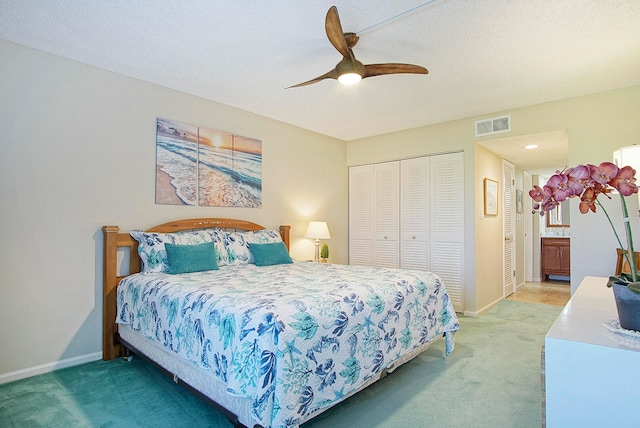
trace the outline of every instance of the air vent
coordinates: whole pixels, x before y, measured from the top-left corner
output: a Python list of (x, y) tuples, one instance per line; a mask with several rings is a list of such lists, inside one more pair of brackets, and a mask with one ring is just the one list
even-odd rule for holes
[(488, 119), (481, 120), (475, 122), (475, 136), (478, 137), (507, 132), (511, 132), (511, 116), (509, 115)]

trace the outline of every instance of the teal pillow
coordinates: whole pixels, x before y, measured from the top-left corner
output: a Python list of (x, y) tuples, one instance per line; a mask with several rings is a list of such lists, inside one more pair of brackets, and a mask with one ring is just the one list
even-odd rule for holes
[(205, 271), (218, 269), (217, 260), (213, 241), (204, 243), (192, 245), (178, 245), (165, 243), (165, 247), (167, 254), (168, 274), (174, 274)]
[(284, 243), (285, 242), (274, 242), (276, 243), (256, 244), (249, 243), (248, 245), (256, 266), (268, 266), (272, 265), (293, 263)]

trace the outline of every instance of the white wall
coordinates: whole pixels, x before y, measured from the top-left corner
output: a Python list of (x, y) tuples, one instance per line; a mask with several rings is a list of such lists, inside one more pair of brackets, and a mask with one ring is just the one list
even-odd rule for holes
[[(327, 220), (333, 237), (329, 242), (332, 262), (347, 263), (347, 176), (345, 143), (240, 110), (0, 40), (0, 138), (2, 149), (0, 160), (0, 344), (0, 383), (49, 369), (101, 357), (102, 225), (119, 225), (123, 231), (148, 227), (177, 218), (204, 217), (228, 217), (245, 219), (273, 228), (285, 223), (292, 226), (292, 256), (301, 259), (313, 258), (313, 242), (303, 238), (309, 220)], [(169, 206), (155, 204), (155, 129), (157, 116), (259, 139), (263, 141), (263, 207), (258, 209)]]
[(466, 308), (467, 312), (476, 313), (486, 310), (503, 298), (504, 272), (503, 268), (504, 236), (503, 230), (504, 218), (504, 211), (499, 207), (497, 216), (484, 216), (484, 179), (488, 178), (498, 182), (498, 194), (503, 196), (504, 192), (502, 180), (502, 159), (484, 147), (477, 144), (475, 152), (475, 175), (476, 183), (475, 192), (476, 214), (476, 231), (475, 236), (477, 269), (475, 273), (477, 286), (475, 306)]

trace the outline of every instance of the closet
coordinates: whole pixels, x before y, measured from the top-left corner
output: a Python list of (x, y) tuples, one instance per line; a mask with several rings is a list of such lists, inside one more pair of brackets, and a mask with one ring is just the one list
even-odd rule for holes
[(445, 283), (455, 309), (462, 310), (464, 257), (464, 153), (450, 153), (353, 167), (349, 167), (349, 264), (427, 270), (438, 274)]

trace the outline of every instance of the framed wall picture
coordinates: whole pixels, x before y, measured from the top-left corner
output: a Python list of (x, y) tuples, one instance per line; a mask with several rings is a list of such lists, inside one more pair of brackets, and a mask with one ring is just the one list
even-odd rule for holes
[(157, 118), (156, 149), (156, 204), (222, 207), (260, 208), (262, 204), (262, 141), (196, 125), (191, 125), (169, 119)]
[(488, 178), (484, 178), (484, 214), (490, 216), (496, 216), (498, 213), (498, 182)]

